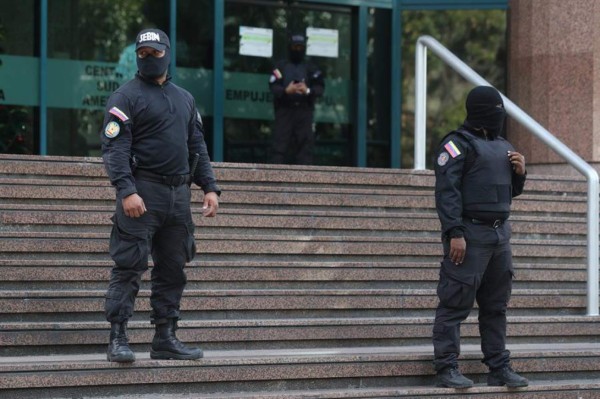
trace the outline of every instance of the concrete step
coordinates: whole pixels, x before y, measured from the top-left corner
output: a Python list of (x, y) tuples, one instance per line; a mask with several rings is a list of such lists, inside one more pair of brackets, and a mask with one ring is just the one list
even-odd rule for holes
[[(247, 234), (225, 235), (196, 233), (198, 253), (206, 256), (210, 254), (279, 254), (294, 255), (301, 254), (309, 256), (318, 254), (347, 256), (358, 255), (407, 256), (439, 256), (441, 252), (440, 238), (430, 237), (379, 237), (357, 236), (324, 236), (302, 235), (287, 236), (275, 235)], [(108, 253), (108, 233), (34, 232), (22, 231), (17, 237), (11, 232), (0, 232), (0, 252), (4, 255), (16, 252), (25, 253)], [(513, 253), (514, 257), (582, 258), (586, 256), (586, 241), (577, 240), (516, 239), (512, 241)]]
[[(432, 213), (391, 212), (383, 213), (363, 211), (359, 212), (284, 210), (258, 210), (222, 208), (217, 218), (202, 218), (201, 208), (193, 208), (194, 223), (201, 229), (219, 234), (231, 233), (240, 234), (254, 234), (257, 230), (264, 234), (275, 232), (279, 234), (303, 234), (302, 230), (310, 230), (312, 235), (384, 235), (393, 236), (424, 235), (440, 237), (440, 224), (437, 216)], [(66, 211), (46, 207), (45, 210), (24, 209), (7, 210), (0, 212), (0, 221), (3, 231), (42, 231), (69, 231), (104, 232), (109, 231), (112, 224), (110, 218), (115, 211), (112, 207), (99, 211), (86, 208), (80, 210), (75, 207)], [(514, 237), (538, 236), (585, 239), (587, 232), (586, 218), (547, 216), (543, 217), (527, 216), (512, 216), (511, 221)]]
[[(248, 209), (284, 209), (309, 211), (336, 210), (381, 213), (387, 212), (425, 210), (435, 216), (435, 206), (432, 188), (425, 191), (404, 190), (384, 191), (375, 191), (371, 188), (335, 189), (328, 187), (315, 188), (247, 186), (229, 186), (223, 183), (221, 200), (223, 207), (236, 208), (244, 205)], [(68, 204), (109, 205), (114, 203), (114, 189), (107, 184), (93, 185), (86, 181), (76, 185), (72, 182), (69, 186), (59, 180), (50, 182), (21, 180), (17, 182), (0, 179), (0, 203), (9, 205), (17, 201), (24, 204), (39, 205), (61, 205)], [(533, 195), (525, 194), (515, 199), (512, 209), (515, 215), (527, 213), (545, 215), (575, 216), (580, 217), (585, 216), (587, 209), (586, 197), (568, 197), (561, 195)], [(192, 191), (192, 204), (202, 204), (203, 193), (195, 187)]]
[[(436, 288), (439, 272), (439, 263), (417, 262), (295, 262), (291, 261), (269, 262), (216, 262), (197, 260), (186, 266), (187, 284), (188, 289), (265, 289), (269, 288), (298, 289), (339, 288), (343, 289), (394, 288)], [(52, 261), (23, 259), (0, 261), (0, 290), (41, 290), (105, 289), (113, 265), (111, 261)], [(586, 287), (587, 271), (584, 264), (570, 264), (520, 263), (514, 264), (516, 277), (513, 283), (514, 288), (572, 289)], [(145, 273), (142, 277), (143, 287), (147, 287), (151, 273)]]
[[(351, 398), (370, 399), (393, 398), (446, 398), (473, 398), (496, 399), (588, 399), (597, 398), (600, 394), (599, 383), (592, 380), (575, 379), (562, 381), (532, 381), (528, 388), (508, 389), (504, 387), (489, 387), (483, 383), (466, 390), (416, 386), (387, 388), (363, 388), (359, 387), (342, 389), (287, 390), (283, 392), (274, 392), (264, 391), (248, 393), (214, 393), (198, 394), (194, 392), (194, 399), (255, 399), (259, 398), (270, 399), (316, 399)], [(187, 399), (191, 397), (189, 393), (183, 394), (157, 393), (153, 392), (150, 396), (144, 394), (118, 395), (119, 399)], [(115, 396), (85, 396), (90, 399), (115, 399)]]
[[(314, 389), (346, 389), (350, 387), (366, 389), (400, 388), (405, 389), (416, 387), (434, 393), (457, 392), (449, 389), (432, 391), (433, 377), (430, 346), (405, 346), (399, 347), (341, 348), (326, 348), (238, 351), (206, 351), (204, 358), (197, 361), (160, 361), (148, 359), (148, 353), (137, 353), (138, 360), (131, 364), (112, 364), (106, 361), (103, 354), (60, 356), (0, 357), (0, 390), (3, 398), (28, 398), (37, 397), (54, 398), (72, 395), (97, 397), (129, 394), (140, 395), (156, 393), (167, 394), (207, 394), (244, 392), (248, 394), (264, 391), (280, 394), (288, 391)], [(564, 385), (576, 386), (572, 380), (580, 380), (584, 384), (597, 384), (597, 377), (600, 372), (600, 343), (588, 344), (535, 344), (510, 346), (513, 367), (526, 377), (539, 383), (530, 388), (510, 390), (516, 392), (535, 392), (550, 381), (563, 381)], [(507, 388), (482, 388), (487, 371), (480, 361), (481, 355), (476, 345), (464, 345), (460, 365), (464, 374), (474, 379), (483, 392), (508, 393)], [(587, 385), (590, 389), (597, 390), (598, 385)]]
[[(0, 154), (0, 398), (117, 397), (248, 397), (444, 397), (470, 397), (459, 391), (432, 388), (430, 336), (441, 250), (439, 228), (433, 200), (434, 175), (429, 171), (235, 164), (213, 164), (223, 192), (219, 218), (205, 219), (200, 216), (202, 192), (194, 187), (192, 194), (199, 257), (187, 267), (189, 283), (182, 305), (183, 317), (179, 334), (185, 342), (201, 342), (208, 356), (199, 362), (164, 362), (147, 359), (148, 344), (154, 332), (149, 324), (148, 272), (144, 277), (134, 319), (130, 323), (131, 339), (141, 360), (129, 366), (110, 364), (104, 358), (108, 325), (103, 319), (104, 294), (112, 262), (108, 257), (108, 242), (115, 197), (99, 158), (43, 157)], [(482, 397), (517, 397), (550, 398), (599, 396), (600, 318), (586, 316), (586, 183), (583, 178), (529, 176), (524, 194), (513, 202), (513, 250), (517, 276), (509, 310), (509, 335), (515, 367), (537, 382), (519, 391), (481, 386), (485, 371), (480, 362), (476, 308), (463, 327), (463, 371), (476, 379), (480, 385), (469, 391)]]
[[(381, 188), (407, 186), (432, 188), (435, 180), (431, 170), (422, 171), (370, 168), (311, 166), (253, 164), (213, 163), (219, 182), (253, 186), (263, 183), (275, 186), (285, 183), (292, 184), (297, 187), (333, 184), (337, 187), (344, 185), (355, 187), (362, 185)], [(13, 178), (34, 176), (38, 178), (59, 178), (65, 181), (76, 179), (94, 180), (106, 182), (106, 175), (100, 158), (87, 157), (34, 156), (7, 154), (0, 154), (0, 175)], [(572, 195), (585, 196), (586, 182), (582, 176), (541, 176), (529, 175), (525, 186), (528, 194), (541, 193), (559, 193), (566, 196)]]
[[(383, 317), (388, 316), (403, 317), (428, 316), (434, 313), (438, 301), (435, 289), (321, 289), (193, 290), (185, 291), (181, 304), (184, 317), (192, 319), (241, 318), (245, 319), (260, 318), (333, 317)], [(105, 290), (13, 290), (0, 291), (0, 308), (2, 319), (8, 322), (21, 321), (100, 321), (103, 313)], [(514, 289), (511, 297), (510, 315), (568, 315), (585, 314), (586, 294), (585, 289)], [(147, 319), (150, 310), (148, 290), (140, 290), (136, 304), (136, 319)]]
[[(433, 317), (380, 317), (278, 319), (248, 319), (180, 320), (177, 335), (185, 342), (201, 346), (207, 350), (307, 348), (320, 348), (425, 345), (431, 343)], [(106, 321), (80, 322), (71, 321), (57, 322), (16, 322), (0, 322), (0, 356), (27, 356), (35, 355), (101, 353), (106, 349), (110, 327)], [(600, 342), (600, 317), (587, 316), (509, 316), (507, 336), (510, 344), (553, 343), (559, 344)], [(130, 345), (137, 351), (148, 351), (155, 330), (147, 320), (129, 322)], [(461, 325), (461, 344), (479, 344), (479, 332), (476, 317), (472, 316)]]

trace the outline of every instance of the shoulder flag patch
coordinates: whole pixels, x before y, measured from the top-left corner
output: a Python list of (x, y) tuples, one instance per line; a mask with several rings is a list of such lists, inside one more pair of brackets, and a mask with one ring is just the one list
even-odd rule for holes
[(112, 107), (109, 111), (109, 113), (115, 116), (121, 120), (123, 122), (124, 122), (130, 119), (129, 118), (123, 111), (116, 107)]
[(449, 142), (444, 145), (444, 147), (452, 157), (452, 158), (456, 158), (457, 156), (461, 155), (461, 152), (458, 147), (454, 144), (452, 140), (449, 141)]
[(282, 75), (280, 71), (278, 70), (280, 69), (275, 69), (274, 71), (273, 69), (273, 74), (277, 79), (281, 79), (282, 77)]

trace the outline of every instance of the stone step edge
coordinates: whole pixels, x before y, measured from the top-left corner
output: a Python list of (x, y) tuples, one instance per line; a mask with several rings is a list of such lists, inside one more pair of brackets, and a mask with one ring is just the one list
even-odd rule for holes
[[(138, 352), (136, 362), (126, 365), (107, 362), (105, 353), (91, 354), (24, 356), (0, 357), (0, 374), (10, 372), (27, 372), (113, 369), (120, 370), (124, 369), (177, 368), (216, 366), (224, 366), (294, 364), (304, 365), (309, 364), (339, 363), (404, 362), (408, 361), (427, 362), (429, 369), (434, 347), (430, 345), (408, 345), (399, 347), (363, 347), (279, 349), (227, 350), (212, 350), (204, 352), (204, 357), (195, 361), (165, 360), (150, 359), (148, 352)], [(547, 358), (571, 359), (575, 362), (584, 358), (600, 358), (600, 343), (552, 343), (548, 344), (507, 344), (513, 362), (520, 360)], [(479, 361), (482, 355), (479, 344), (466, 344), (461, 346), (461, 362)], [(477, 364), (476, 369), (480, 371), (486, 369), (482, 364)], [(472, 373), (474, 364), (468, 367)], [(425, 374), (434, 374), (432, 370)], [(0, 388), (2, 383), (0, 377)]]
[[(373, 296), (435, 296), (436, 289), (418, 288), (413, 289), (407, 288), (394, 289), (390, 288), (370, 288), (328, 289), (266, 289), (189, 289), (184, 292), (184, 298), (199, 297), (239, 297), (258, 296), (263, 297), (284, 296), (289, 297), (293, 295), (300, 297), (333, 296), (356, 296), (360, 297)], [(0, 299), (36, 299), (57, 298), (61, 299), (76, 298), (104, 298), (107, 290), (49, 290), (45, 289), (37, 290), (26, 289), (28, 290), (0, 290)], [(512, 297), (521, 296), (534, 296), (549, 295), (558, 297), (567, 295), (586, 296), (586, 289), (559, 289), (555, 288), (539, 289), (518, 288), (512, 290)], [(150, 298), (150, 289), (140, 289), (137, 298)]]
[[(353, 174), (360, 173), (364, 174), (371, 173), (378, 175), (385, 174), (403, 174), (408, 173), (418, 175), (432, 175), (432, 170), (398, 169), (391, 169), (367, 167), (335, 166), (303, 165), (286, 165), (251, 163), (219, 162), (211, 162), (213, 168), (219, 169), (256, 171), (259, 170), (271, 170), (290, 171), (317, 170), (332, 171), (336, 172), (345, 171)], [(22, 163), (20, 164), (27, 165), (33, 162), (38, 163), (63, 163), (68, 166), (86, 166), (96, 170), (104, 171), (103, 162), (101, 157), (62, 156), (56, 155), (39, 155), (17, 154), (0, 154), (0, 159), (15, 164)], [(545, 180), (550, 179), (571, 182), (586, 182), (585, 177), (577, 175), (573, 176), (555, 175), (537, 175), (533, 174), (527, 176), (528, 179), (541, 179)]]
[[(398, 186), (386, 187), (374, 189), (366, 183), (359, 183), (350, 187), (342, 182), (339, 187), (335, 187), (335, 183), (330, 183), (315, 187), (297, 186), (294, 181), (286, 182), (290, 185), (264, 185), (269, 182), (260, 180), (251, 185), (242, 185), (234, 183), (222, 182), (221, 187), (225, 193), (238, 191), (243, 192), (266, 193), (309, 194), (348, 194), (376, 196), (386, 195), (420, 196), (433, 196), (433, 185), (421, 185), (399, 182)], [(60, 187), (83, 188), (113, 189), (108, 179), (101, 181), (91, 179), (71, 180), (44, 178), (39, 179), (33, 178), (27, 179), (0, 176), (0, 186), (26, 186), (40, 190), (55, 186)], [(552, 191), (541, 190), (530, 193), (525, 192), (515, 200), (547, 200), (549, 196), (554, 200), (562, 202), (567, 201), (575, 201), (580, 202), (586, 200), (586, 190), (582, 185), (582, 190), (570, 191), (568, 196)], [(192, 191), (200, 191), (200, 187), (193, 185)]]
[[(228, 328), (243, 327), (295, 327), (318, 326), (337, 326), (412, 325), (433, 325), (434, 317), (383, 317), (371, 318), (367, 317), (345, 318), (335, 318), (325, 317), (323, 318), (279, 319), (229, 319), (217, 320), (213, 319), (199, 320), (183, 319), (178, 322), (178, 326), (182, 329), (224, 327)], [(111, 325), (105, 321), (92, 321), (74, 322), (59, 321), (55, 322), (0, 322), (0, 331), (4, 332), (17, 331), (40, 331), (49, 330), (53, 331), (76, 330), (107, 330)], [(596, 323), (600, 322), (600, 316), (553, 315), (549, 316), (507, 316), (508, 324), (543, 324)], [(152, 325), (147, 321), (129, 321), (128, 326), (129, 330), (139, 330), (153, 329)], [(478, 324), (477, 316), (470, 316), (462, 323), (463, 325)]]
[[(358, 261), (291, 261), (287, 260), (275, 261), (271, 260), (257, 261), (235, 260), (227, 261), (195, 260), (187, 264), (186, 268), (291, 268), (320, 268), (328, 270), (336, 270), (344, 268), (372, 269), (379, 268), (396, 268), (439, 269), (439, 261)], [(75, 266), (85, 268), (111, 267), (115, 264), (107, 256), (107, 260), (65, 259), (56, 260), (46, 259), (0, 259), (0, 267), (12, 267), (17, 266), (28, 267), (51, 268), (69, 266)], [(514, 262), (515, 269), (538, 269), (580, 271), (587, 271), (587, 266), (583, 263), (549, 263), (545, 262), (535, 263), (526, 263)], [(152, 261), (148, 262), (152, 267)]]
[[(398, 169), (372, 168), (364, 167), (326, 166), (285, 165), (250, 163), (218, 162), (211, 162), (214, 169), (254, 171), (274, 170), (285, 171), (302, 171), (306, 170), (317, 171), (347, 172), (351, 174), (374, 174), (378, 175), (397, 174), (406, 174), (430, 176), (434, 173), (430, 170)], [(6, 161), (3, 164), (21, 164), (25, 166), (32, 163), (62, 163), (66, 166), (84, 166), (94, 171), (100, 171), (104, 174), (103, 162), (101, 157), (88, 157), (45, 155), (5, 154), (0, 154), (0, 160)], [(573, 176), (555, 175), (537, 175), (533, 174), (527, 176), (528, 180), (554, 180), (559, 181), (585, 183), (586, 181), (585, 177), (577, 175)]]
[[(347, 399), (400, 398), (463, 398), (492, 397), (496, 399), (525, 398), (530, 395), (548, 392), (555, 394), (560, 392), (591, 391), (600, 390), (600, 383), (593, 380), (580, 380), (537, 380), (531, 381), (528, 387), (513, 389), (502, 387), (492, 387), (481, 384), (476, 384), (471, 388), (466, 390), (443, 388), (438, 388), (431, 386), (413, 386), (385, 388), (363, 388), (298, 390), (274, 391), (239, 392), (208, 394), (194, 394), (194, 399), (255, 399), (259, 398), (270, 399), (326, 399), (343, 398)], [(190, 399), (189, 394), (152, 394), (153, 399)], [(147, 395), (128, 394), (126, 399), (147, 399)], [(110, 399), (110, 397), (93, 397), (85, 396), (89, 399)]]
[[(433, 220), (438, 221), (436, 214), (429, 210), (418, 212), (411, 211), (407, 212), (397, 211), (383, 212), (350, 211), (306, 210), (255, 209), (228, 207), (219, 209), (219, 215), (252, 216), (265, 216), (312, 217), (319, 216), (324, 217), (357, 218), (380, 218), (384, 219), (397, 218)], [(35, 214), (65, 214), (95, 213), (113, 215), (115, 206), (45, 205), (13, 204), (1, 204), (0, 209), (0, 217), (4, 214), (14, 214), (28, 216)], [(541, 216), (523, 214), (521, 215), (512, 215), (509, 221), (524, 223), (575, 223), (586, 224), (586, 217), (555, 216), (551, 215)], [(202, 208), (198, 206), (192, 206), (192, 213), (202, 214)]]
[[(307, 186), (298, 186), (291, 180), (288, 185), (281, 184), (273, 185), (265, 185), (266, 181), (259, 181), (255, 184), (245, 185), (225, 182), (219, 185), (224, 192), (235, 192), (270, 193), (303, 194), (323, 194), (332, 195), (341, 194), (379, 196), (383, 195), (428, 196), (433, 196), (433, 186), (412, 185), (407, 183), (398, 182), (397, 186), (374, 189), (365, 183), (350, 186), (342, 183), (338, 188), (333, 182), (326, 185), (313, 187)], [(67, 189), (83, 188), (114, 189), (108, 180), (102, 181), (89, 179), (73, 180), (42, 178), (32, 178), (28, 179), (7, 177), (0, 176), (0, 187), (25, 186), (39, 191), (57, 187), (63, 187)], [(559, 201), (580, 199), (586, 192), (582, 191), (580, 195), (574, 195), (566, 197), (556, 193), (551, 192), (546, 195), (554, 197)], [(193, 185), (191, 190), (201, 192), (201, 187)], [(540, 195), (545, 198), (545, 194)]]
[[(440, 244), (440, 237), (431, 235), (411, 237), (397, 236), (387, 236), (377, 237), (366, 235), (348, 235), (344, 236), (332, 235), (309, 235), (305, 234), (299, 235), (254, 234), (250, 232), (246, 234), (211, 234), (195, 233), (195, 239), (199, 241), (242, 242), (264, 242), (268, 243), (277, 242), (342, 243), (347, 243), (351, 242), (385, 244), (393, 243), (414, 244)], [(48, 240), (75, 240), (75, 239), (108, 241), (110, 232), (92, 233), (84, 233), (75, 231), (69, 232), (40, 232), (18, 231), (14, 232), (0, 231), (0, 239), (5, 238), (17, 240), (41, 239)], [(575, 246), (581, 247), (587, 246), (587, 242), (582, 239), (567, 240), (555, 239), (522, 238), (510, 240), (513, 245), (532, 245)]]
[[(232, 207), (228, 206), (219, 208), (219, 215), (252, 216), (282, 216), (293, 217), (300, 216), (311, 217), (315, 216), (349, 218), (360, 217), (372, 219), (376, 217), (383, 218), (397, 218), (438, 220), (435, 212), (429, 211), (417, 212), (413, 210), (409, 212), (397, 211), (384, 212), (354, 211), (341, 211), (294, 209), (285, 210), (277, 209), (253, 209)], [(16, 204), (1, 204), (0, 209), (0, 215), (14, 215), (23, 216), (57, 214), (61, 215), (68, 214), (89, 214), (93, 212), (92, 216), (96, 215), (109, 216), (115, 212), (115, 206), (86, 206), (42, 205)], [(545, 216), (532, 217), (519, 215), (511, 218), (511, 221), (520, 221), (543, 222), (547, 220), (561, 222), (585, 223), (586, 219), (581, 217)], [(192, 213), (201, 213), (203, 209), (199, 206), (191, 206)]]

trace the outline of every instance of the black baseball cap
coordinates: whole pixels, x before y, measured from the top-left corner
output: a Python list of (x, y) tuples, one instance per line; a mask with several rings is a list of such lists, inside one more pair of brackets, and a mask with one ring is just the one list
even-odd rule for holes
[(304, 35), (300, 34), (292, 34), (290, 38), (290, 44), (293, 45), (299, 45), (306, 46), (306, 40)]
[(170, 42), (168, 36), (162, 31), (158, 29), (144, 29), (138, 33), (136, 40), (136, 51), (141, 47), (150, 47), (160, 51), (170, 48)]

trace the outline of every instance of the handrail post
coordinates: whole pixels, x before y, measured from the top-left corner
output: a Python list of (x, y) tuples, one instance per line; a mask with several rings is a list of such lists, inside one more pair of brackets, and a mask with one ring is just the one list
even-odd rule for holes
[(599, 188), (598, 175), (596, 172), (595, 180), (593, 176), (588, 177), (588, 213), (587, 218), (588, 230), (587, 249), (588, 265), (587, 272), (588, 276), (587, 285), (587, 315), (592, 316), (599, 316), (599, 222)]
[[(599, 235), (600, 205), (599, 191), (600, 179), (597, 171), (563, 143), (544, 128), (509, 99), (501, 94), (507, 114), (513, 118), (585, 176), (588, 182), (587, 197), (587, 308), (587, 316), (599, 316), (599, 294), (600, 290), (599, 273)], [(414, 165), (415, 169), (425, 169), (426, 115), (426, 49), (428, 48), (443, 61), (468, 81), (475, 85), (493, 86), (484, 79), (435, 39), (429, 36), (422, 36), (417, 39), (415, 57), (415, 148)]]

